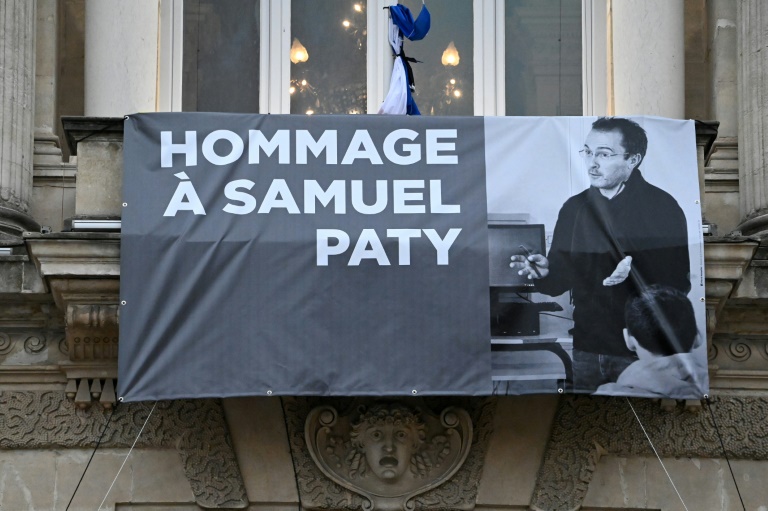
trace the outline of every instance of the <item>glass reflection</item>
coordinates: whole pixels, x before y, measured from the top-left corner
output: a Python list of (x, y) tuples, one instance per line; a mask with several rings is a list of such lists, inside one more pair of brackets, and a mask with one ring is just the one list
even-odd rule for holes
[[(404, 48), (406, 56), (415, 58), (422, 62), (412, 64), (416, 88), (414, 98), (422, 115), (473, 115), (473, 0), (441, 0), (429, 2), (427, 6), (431, 15), (431, 29), (423, 40), (412, 42), (405, 39)], [(421, 9), (423, 3), (419, 0), (400, 0), (401, 4), (407, 6), (415, 17)], [(446, 52), (446, 63), (442, 61)]]
[(505, 77), (506, 115), (582, 115), (581, 0), (507, 0), (505, 4)]
[(291, 52), (290, 112), (297, 114), (357, 114), (366, 112), (366, 100), (367, 2), (360, 0), (291, 0), (291, 38), (293, 42)]
[(250, 0), (184, 0), (183, 15), (182, 110), (187, 111), (232, 112), (257, 113), (259, 105), (259, 33), (259, 2)]

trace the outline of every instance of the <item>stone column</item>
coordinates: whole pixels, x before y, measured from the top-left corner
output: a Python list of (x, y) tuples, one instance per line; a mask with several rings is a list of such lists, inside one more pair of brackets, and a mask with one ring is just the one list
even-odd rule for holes
[(158, 0), (85, 0), (85, 115), (93, 117), (118, 117), (137, 112), (155, 111), (158, 70), (158, 39), (159, 13)]
[(35, 2), (27, 0), (5, 0), (0, 3), (0, 40), (4, 44), (0, 54), (0, 68), (2, 72), (0, 90), (2, 110), (0, 123), (0, 246), (18, 245), (22, 243), (20, 237), (22, 232), (39, 228), (28, 214), (32, 183), (32, 174), (35, 68)]
[(613, 113), (617, 115), (647, 114), (675, 118), (684, 118), (684, 19), (683, 0), (620, 0), (612, 3), (611, 23), (612, 29)]
[(56, 0), (36, 0), (37, 10), (35, 82), (34, 151), (34, 163), (61, 163), (61, 151), (58, 137), (55, 133), (58, 121), (56, 117), (56, 100), (57, 90), (56, 86), (57, 68), (57, 14), (58, 10)]
[(738, 123), (737, 106), (738, 96), (737, 83), (737, 34), (736, 25), (737, 3), (730, 0), (711, 0), (707, 5), (710, 53), (711, 118), (719, 121), (718, 138), (737, 136)]
[(739, 151), (739, 181), (740, 213), (743, 221), (739, 228), (744, 234), (768, 234), (768, 96), (765, 92), (768, 82), (768, 5), (764, 0), (743, 0), (738, 3), (737, 18), (739, 102), (738, 111)]
[(707, 4), (708, 33), (709, 87), (710, 97), (708, 118), (719, 122), (718, 134), (709, 154), (706, 170), (705, 199), (703, 206), (706, 217), (717, 226), (716, 235), (724, 235), (736, 229), (742, 218), (739, 211), (738, 184), (738, 100), (737, 31), (736, 27), (737, 3), (732, 0), (710, 0)]

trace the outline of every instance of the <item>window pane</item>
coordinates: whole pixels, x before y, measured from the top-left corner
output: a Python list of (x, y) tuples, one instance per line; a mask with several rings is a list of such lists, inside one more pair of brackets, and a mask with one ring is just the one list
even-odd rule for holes
[[(404, 41), (404, 51), (407, 56), (415, 58), (422, 62), (412, 64), (416, 88), (414, 98), (422, 115), (473, 115), (473, 0), (440, 0), (427, 3), (431, 17), (431, 29), (422, 41)], [(407, 6), (415, 18), (419, 13), (423, 3), (419, 0), (401, 0), (401, 4)], [(446, 64), (442, 63), (444, 52), (446, 56)]]
[(184, 9), (182, 109), (186, 111), (208, 111), (258, 113), (259, 100), (259, 2), (252, 0), (184, 0)]
[(367, 3), (363, 0), (291, 0), (291, 113), (331, 113), (335, 114), (350, 113), (366, 113), (366, 99)]
[(506, 115), (582, 115), (581, 10), (581, 0), (507, 0), (505, 6), (505, 77)]

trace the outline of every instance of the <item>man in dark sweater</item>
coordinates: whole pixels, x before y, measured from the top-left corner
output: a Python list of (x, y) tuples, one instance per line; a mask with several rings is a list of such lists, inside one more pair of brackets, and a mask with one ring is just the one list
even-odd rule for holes
[(623, 370), (638, 358), (627, 349), (623, 337), (625, 303), (651, 285), (669, 286), (686, 293), (690, 290), (687, 228), (684, 213), (671, 195), (645, 181), (639, 168), (647, 149), (647, 134), (636, 122), (623, 118), (600, 118), (594, 122), (581, 151), (589, 174), (590, 188), (568, 199), (560, 210), (548, 255), (512, 256), (511, 267), (536, 282), (537, 291), (554, 297), (571, 290), (574, 307), (573, 350), (574, 387), (576, 391), (592, 391), (604, 383), (615, 382)]

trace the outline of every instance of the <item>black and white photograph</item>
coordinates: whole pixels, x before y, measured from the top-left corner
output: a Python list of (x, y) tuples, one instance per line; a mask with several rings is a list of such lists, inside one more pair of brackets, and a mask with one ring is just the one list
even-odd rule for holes
[(649, 117), (564, 117), (556, 118), (486, 118), (490, 267), (490, 296), (493, 380), (495, 394), (566, 392), (655, 397), (700, 398), (708, 392), (704, 327), (703, 248), (693, 122)]

